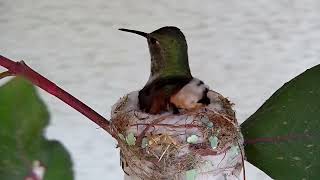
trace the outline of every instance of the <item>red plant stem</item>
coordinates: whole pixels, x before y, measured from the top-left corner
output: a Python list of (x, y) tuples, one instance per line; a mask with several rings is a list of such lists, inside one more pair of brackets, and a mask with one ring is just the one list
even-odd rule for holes
[(110, 127), (110, 122), (85, 104), (64, 90), (59, 87), (55, 84), (26, 65), (23, 61), (19, 62), (15, 62), (7, 58), (0, 55), (0, 65), (8, 69), (8, 74), (12, 75), (21, 76), (31, 81), (35, 85), (39, 87), (49, 93), (58, 98), (88, 118), (102, 128), (107, 131), (110, 135), (114, 136)]

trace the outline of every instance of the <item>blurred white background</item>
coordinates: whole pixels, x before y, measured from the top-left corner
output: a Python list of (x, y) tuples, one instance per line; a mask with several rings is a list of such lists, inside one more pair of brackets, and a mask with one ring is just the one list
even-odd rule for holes
[[(132, 1), (116, 0), (66, 0), (62, 1), (44, 0), (0, 0), (0, 54), (15, 60), (24, 60), (32, 67), (108, 118), (111, 106), (119, 98), (128, 92), (142, 88), (149, 75), (150, 60), (145, 39), (134, 35), (117, 31), (119, 27), (130, 28), (149, 32), (166, 25), (173, 25), (178, 27), (185, 33), (189, 47), (190, 64), (193, 75), (205, 81), (213, 89), (230, 98), (235, 104), (238, 119), (241, 123), (254, 112), (276, 90), (286, 82), (308, 68), (320, 63), (320, 0), (255, 0), (227, 0), (223, 1), (213, 0), (194, 1), (190, 0), (180, 1), (167, 0), (163, 1), (151, 0)], [(51, 123), (46, 132), (47, 138), (60, 140), (71, 153), (74, 164), (76, 180), (101, 179), (119, 180), (124, 177), (119, 163), (119, 156), (115, 141), (109, 135), (83, 116), (47, 93), (40, 91), (51, 113)], [(247, 179), (270, 179), (260, 171), (255, 169), (247, 163)]]

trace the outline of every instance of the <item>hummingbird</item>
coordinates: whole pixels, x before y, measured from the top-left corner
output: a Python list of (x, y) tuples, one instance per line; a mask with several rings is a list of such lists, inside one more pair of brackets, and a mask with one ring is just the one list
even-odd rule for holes
[[(188, 59), (188, 49), (186, 39), (184, 35), (179, 28), (172, 26), (165, 26), (150, 33), (134, 30), (121, 28), (119, 30), (139, 35), (147, 39), (147, 41), (151, 59), (151, 70), (149, 78), (146, 84), (139, 92), (138, 97), (140, 110), (152, 114), (158, 114), (162, 112), (172, 111), (175, 113), (179, 113), (179, 109), (188, 109), (197, 107), (203, 104), (209, 104), (211, 100), (207, 97), (208, 87), (203, 86), (203, 82), (192, 77)], [(200, 94), (194, 89), (192, 84), (200, 88)], [(190, 95), (195, 94), (196, 91), (200, 95), (193, 99)], [(192, 102), (190, 103), (190, 96)]]

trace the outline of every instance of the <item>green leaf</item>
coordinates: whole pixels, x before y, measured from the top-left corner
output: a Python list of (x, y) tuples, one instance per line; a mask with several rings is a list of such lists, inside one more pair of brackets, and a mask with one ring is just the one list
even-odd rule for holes
[(258, 110), (241, 125), (242, 132), (246, 141), (245, 150), (248, 161), (275, 179), (297, 179), (301, 180), (318, 179), (320, 176), (320, 89), (320, 64), (308, 70), (287, 83), (273, 94)]
[(49, 114), (44, 104), (39, 97), (33, 85), (21, 78), (15, 78), (0, 88), (0, 180), (19, 180), (24, 179), (32, 173), (33, 166), (40, 163), (45, 169), (44, 174), (44, 180), (55, 180), (59, 179), (68, 180), (72, 180), (73, 176), (72, 165), (70, 156), (64, 147), (59, 142), (45, 139), (44, 134), (44, 128), (49, 124)]

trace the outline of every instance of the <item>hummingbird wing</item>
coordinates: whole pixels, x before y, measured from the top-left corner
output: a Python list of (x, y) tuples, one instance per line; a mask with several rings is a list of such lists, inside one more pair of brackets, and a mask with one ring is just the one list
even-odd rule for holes
[(172, 105), (170, 101), (170, 97), (175, 94), (184, 86), (189, 83), (192, 78), (190, 78), (175, 76), (177, 77), (171, 77), (159, 78), (148, 84), (141, 90), (139, 92), (139, 97), (138, 95), (139, 101), (140, 109), (148, 113), (155, 114), (157, 114), (163, 111), (168, 111), (170, 106)]

